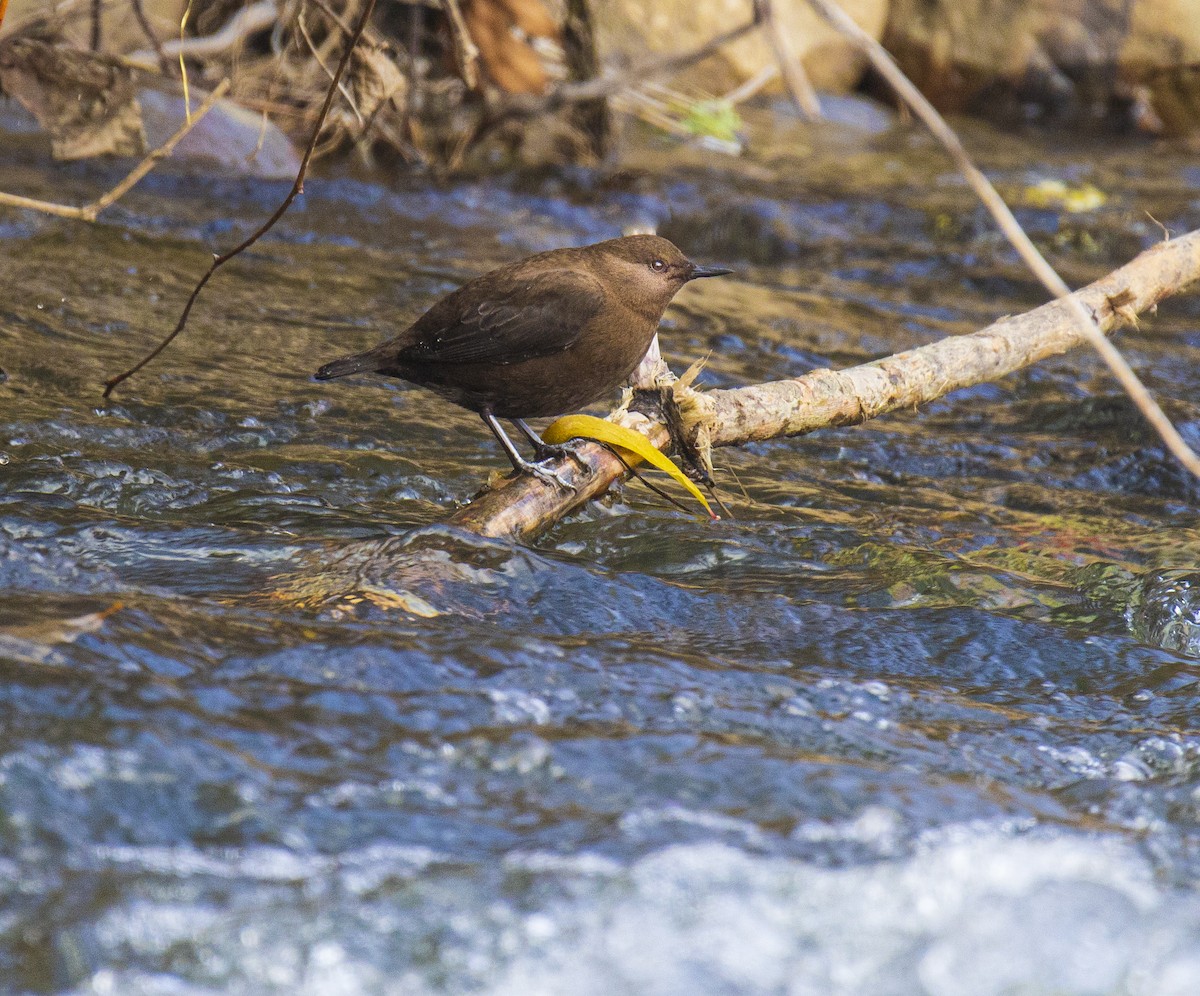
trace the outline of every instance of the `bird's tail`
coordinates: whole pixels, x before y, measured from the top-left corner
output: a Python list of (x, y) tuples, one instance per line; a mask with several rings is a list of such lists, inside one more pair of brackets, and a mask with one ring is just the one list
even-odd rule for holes
[(373, 350), (340, 358), (324, 365), (314, 375), (317, 380), (328, 380), (362, 372), (375, 372), (378, 368), (378, 357), (373, 354)]

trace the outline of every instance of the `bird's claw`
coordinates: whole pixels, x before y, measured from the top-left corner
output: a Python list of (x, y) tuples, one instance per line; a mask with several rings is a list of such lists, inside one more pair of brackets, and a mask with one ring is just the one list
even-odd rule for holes
[(574, 492), (578, 490), (572, 482), (563, 476), (562, 472), (554, 469), (550, 466), (556, 458), (557, 454), (532, 463), (526, 462), (522, 470), (531, 474), (547, 485)]
[(539, 446), (536, 454), (539, 463), (546, 462), (566, 456), (570, 458), (580, 470), (586, 473), (590, 471), (590, 466), (578, 453), (578, 447), (585, 444), (588, 440), (578, 439), (570, 439), (561, 443), (553, 444), (543, 443)]

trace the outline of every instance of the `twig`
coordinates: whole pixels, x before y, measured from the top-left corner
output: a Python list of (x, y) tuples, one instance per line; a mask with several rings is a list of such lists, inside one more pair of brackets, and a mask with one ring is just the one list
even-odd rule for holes
[(781, 74), (801, 118), (807, 121), (818, 121), (822, 116), (819, 100), (790, 37), (779, 23), (772, 0), (755, 0), (755, 8), (762, 22)]
[(99, 198), (83, 206), (64, 205), (0, 192), (0, 205), (35, 210), (46, 214), (90, 222), (94, 222), (100, 213), (123, 196), (161, 161), (169, 156), (178, 144), (212, 108), (230, 87), (230, 81), (226, 78), (218, 85), (185, 123), (163, 144), (148, 155), (118, 184)]
[[(211, 35), (195, 38), (170, 39), (162, 43), (161, 50), (167, 57), (210, 58), (238, 45), (251, 35), (272, 25), (279, 15), (274, 0), (259, 0), (253, 4), (240, 10), (218, 31)], [(157, 51), (140, 50), (122, 58), (123, 62), (135, 68), (154, 69)]]
[(1089, 342), (1099, 353), (1123, 388), (1172, 453), (1193, 475), (1200, 477), (1200, 457), (1190, 448), (1118, 350), (1103, 334), (1092, 318), (1071, 294), (1070, 289), (1036, 248), (989, 180), (972, 162), (957, 136), (937, 111), (904, 74), (885, 50), (865, 32), (832, 0), (809, 0), (810, 4), (832, 25), (858, 46), (867, 56), (874, 67), (944, 146), (977, 195), (987, 208), (1006, 237), (1045, 288), (1057, 298), (1068, 301), (1071, 312)]
[(447, 15), (456, 58), (460, 68), (462, 80), (469, 90), (475, 91), (479, 86), (479, 51), (471, 36), (457, 0), (442, 0), (443, 7)]
[(780, 74), (779, 66), (775, 63), (769, 63), (763, 67), (752, 77), (719, 98), (720, 102), (734, 106), (747, 100), (754, 96)]
[(90, 50), (97, 53), (101, 48), (102, 38), (101, 16), (102, 10), (102, 0), (92, 0), (91, 9), (91, 19)]
[[(333, 72), (327, 67), (308, 30), (305, 20), (303, 10), (297, 13), (296, 23), (314, 59), (329, 79), (333, 80)], [(365, 122), (355, 102), (342, 81), (339, 80), (336, 85), (339, 91), (356, 117), (361, 128), (365, 127)]]
[(189, 86), (190, 88), (189, 78), (182, 46), (185, 40), (186, 25), (191, 14), (193, 0), (188, 0), (181, 16), (179, 27), (180, 41), (180, 49), (178, 55), (178, 61), (184, 105), (185, 119), (189, 124), (192, 119)]
[[(1148, 249), (1125, 266), (1072, 295), (1073, 301), (1053, 301), (1020, 316), (1007, 318), (973, 334), (957, 336), (842, 371), (819, 370), (796, 379), (690, 395), (704, 413), (700, 424), (713, 446), (740, 444), (859, 423), (892, 411), (909, 410), (958, 389), (999, 378), (1038, 361), (1089, 343), (1073, 316), (1076, 306), (1094, 314), (1103, 329), (1111, 330), (1127, 322), (1129, 314), (1145, 311), (1200, 277), (1200, 230)], [(550, 488), (530, 476), (509, 478), (450, 517), (448, 523), (486, 536), (515, 538), (535, 535), (624, 476), (622, 465), (599, 443), (574, 445), (573, 452), (588, 468), (583, 471), (572, 458), (557, 464), (554, 470), (578, 489), (575, 493)], [(643, 433), (658, 447), (668, 444), (669, 432), (663, 423), (629, 411), (612, 416), (622, 425)]]
[(204, 287), (219, 268), (261, 239), (283, 216), (297, 196), (302, 192), (305, 175), (336, 92), (354, 49), (366, 28), (378, 0), (367, 0), (352, 36), (347, 42), (325, 97), (291, 189), (269, 219), (248, 237), (232, 249), (216, 256), (191, 293), (175, 327), (163, 341), (134, 366), (106, 381), (103, 397), (107, 399), (118, 385), (143, 368), (162, 352), (184, 329), (193, 306)]
[(760, 20), (756, 16), (744, 24), (721, 34), (689, 52), (657, 57), (640, 61), (621, 73), (604, 75), (584, 82), (560, 85), (542, 98), (531, 98), (518, 95), (509, 98), (498, 110), (527, 116), (557, 109), (567, 104), (609, 96), (629, 86), (636, 86), (649, 77), (680, 70), (706, 58), (759, 26)]
[[(596, 38), (595, 22), (589, 0), (566, 0), (561, 33), (561, 41), (568, 79), (575, 82), (593, 78), (600, 72)], [(603, 99), (577, 103), (569, 113), (570, 123), (586, 141), (588, 151), (597, 160), (602, 159), (608, 146), (612, 130), (611, 109)]]
[(608, 444), (602, 444), (619, 460), (625, 469), (626, 477), (632, 477), (644, 485), (651, 491), (679, 510), (691, 514), (694, 510), (680, 501), (640, 473), (636, 467), (623, 458), (618, 449)]
[(726, 45), (756, 29), (760, 23), (757, 10), (754, 17), (742, 25), (716, 36), (697, 48), (686, 53), (655, 57), (641, 61), (619, 73), (610, 73), (581, 82), (560, 84), (542, 96), (510, 95), (498, 104), (469, 138), (476, 143), (493, 130), (511, 119), (533, 117), (552, 112), (567, 106), (600, 100), (642, 83), (650, 77), (679, 70), (707, 58)]
[(409, 25), (408, 50), (410, 63), (415, 65), (420, 51), (420, 39), (423, 15), (420, 8), (415, 5), (410, 8), (409, 15)]
[(164, 49), (161, 41), (157, 36), (152, 27), (145, 12), (142, 0), (130, 0), (136, 18), (142, 31), (152, 46), (158, 58), (160, 69), (165, 76), (171, 72), (171, 62)]
[(352, 35), (352, 28), (323, 0), (311, 0), (330, 20), (334, 22), (339, 29), (347, 36)]

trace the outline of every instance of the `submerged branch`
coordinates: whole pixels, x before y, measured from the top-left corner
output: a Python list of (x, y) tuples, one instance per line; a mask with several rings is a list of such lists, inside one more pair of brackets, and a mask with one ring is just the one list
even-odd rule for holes
[[(926, 404), (952, 391), (999, 378), (1044, 359), (1090, 342), (1073, 311), (1081, 306), (1105, 333), (1114, 330), (1200, 278), (1200, 230), (1148, 249), (1126, 265), (1070, 296), (1072, 301), (1057, 300), (1019, 316), (1004, 318), (973, 334), (956, 336), (842, 371), (818, 370), (799, 378), (688, 396), (688, 403), (700, 413), (691, 423), (711, 445), (735, 445), (860, 423), (890, 412)], [(537, 479), (524, 476), (508, 479), (450, 517), (449, 523), (489, 537), (527, 538), (544, 530), (566, 514), (626, 476), (626, 470), (614, 455), (598, 444), (586, 444), (576, 452), (587, 468), (586, 472), (568, 458), (555, 468), (578, 489), (575, 493), (550, 488)], [(619, 412), (614, 416), (620, 423), (643, 433), (658, 447), (667, 444), (668, 432), (664, 424), (637, 413)]]

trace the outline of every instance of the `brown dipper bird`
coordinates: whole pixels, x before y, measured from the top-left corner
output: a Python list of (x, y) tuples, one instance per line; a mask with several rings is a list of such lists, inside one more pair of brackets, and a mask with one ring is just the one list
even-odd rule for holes
[(323, 380), (364, 372), (380, 373), (420, 385), (479, 415), (497, 437), (517, 470), (530, 472), (549, 483), (564, 483), (546, 468), (524, 460), (496, 419), (510, 419), (535, 447), (539, 459), (562, 451), (544, 444), (522, 420), (532, 417), (561, 415), (593, 403), (625, 381), (646, 354), (667, 305), (684, 284), (693, 279), (727, 274), (729, 270), (695, 265), (668, 240), (652, 235), (633, 235), (588, 246), (544, 252), (484, 274), (440, 300), (406, 330), (373, 349), (326, 363), (314, 376)]

